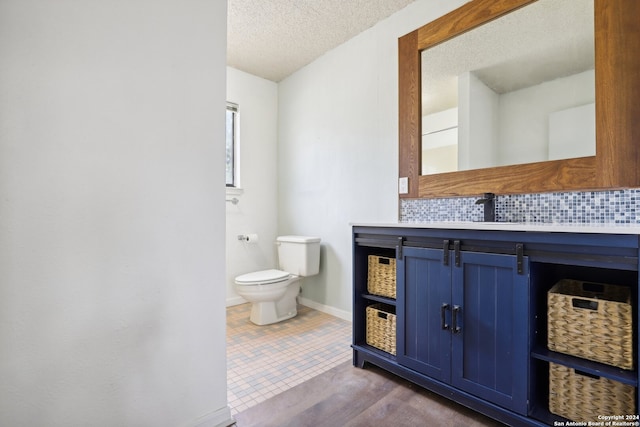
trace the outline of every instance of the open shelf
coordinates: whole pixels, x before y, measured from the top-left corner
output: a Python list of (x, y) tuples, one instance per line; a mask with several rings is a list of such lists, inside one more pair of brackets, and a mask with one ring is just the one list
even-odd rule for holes
[(590, 374), (603, 377), (636, 387), (638, 386), (638, 373), (634, 370), (625, 370), (604, 364), (553, 351), (541, 346), (536, 346), (533, 350), (531, 354), (533, 358), (566, 366), (575, 369), (586, 372)]
[(394, 306), (396, 305), (396, 300), (391, 298), (384, 297), (376, 295), (366, 293), (361, 295), (363, 299), (382, 303)]

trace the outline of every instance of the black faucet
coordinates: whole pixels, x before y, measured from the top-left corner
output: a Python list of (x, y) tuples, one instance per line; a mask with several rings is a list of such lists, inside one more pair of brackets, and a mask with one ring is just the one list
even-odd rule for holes
[(484, 193), (483, 198), (476, 201), (476, 204), (484, 204), (484, 222), (495, 222), (495, 193)]

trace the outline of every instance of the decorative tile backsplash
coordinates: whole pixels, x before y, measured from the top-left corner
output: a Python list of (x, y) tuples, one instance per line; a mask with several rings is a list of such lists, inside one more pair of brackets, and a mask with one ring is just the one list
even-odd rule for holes
[[(496, 220), (506, 222), (549, 223), (582, 223), (586, 224), (603, 223), (629, 223), (640, 224), (640, 188), (632, 189), (585, 192), (564, 192), (512, 195), (496, 195)], [(480, 197), (471, 198), (462, 197), (458, 198), (426, 199), (401, 199), (400, 222), (451, 221), (483, 221), (483, 205), (475, 203)]]

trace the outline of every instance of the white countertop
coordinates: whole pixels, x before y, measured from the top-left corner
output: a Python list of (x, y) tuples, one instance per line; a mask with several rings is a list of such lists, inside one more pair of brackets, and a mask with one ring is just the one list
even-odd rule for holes
[(472, 230), (517, 231), (542, 232), (575, 233), (621, 234), (635, 234), (640, 235), (640, 224), (589, 224), (567, 223), (537, 223), (483, 222), (459, 221), (436, 221), (432, 222), (409, 222), (387, 223), (352, 223), (351, 226), (385, 227), (439, 229)]

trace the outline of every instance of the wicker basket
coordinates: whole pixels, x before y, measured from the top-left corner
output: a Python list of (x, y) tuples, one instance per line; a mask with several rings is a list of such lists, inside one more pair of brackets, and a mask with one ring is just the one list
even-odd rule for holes
[(573, 280), (561, 280), (552, 287), (548, 294), (548, 346), (550, 350), (564, 353), (626, 369), (633, 369), (634, 362), (633, 349), (632, 307), (630, 301), (630, 289), (624, 286), (590, 283)]
[(581, 373), (565, 366), (550, 363), (549, 374), (549, 410), (553, 413), (574, 421), (594, 422), (599, 420), (598, 415), (636, 414), (635, 397), (635, 387), (605, 378)]
[(383, 304), (374, 304), (366, 307), (366, 343), (391, 354), (396, 355), (396, 316), (394, 307)]
[(392, 258), (378, 256), (372, 255), (368, 255), (368, 277), (367, 288), (369, 293), (372, 294), (396, 299), (396, 260)]

